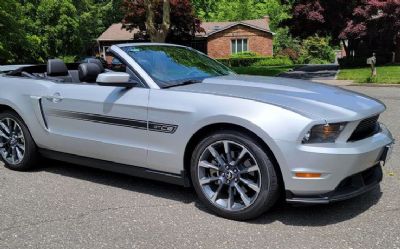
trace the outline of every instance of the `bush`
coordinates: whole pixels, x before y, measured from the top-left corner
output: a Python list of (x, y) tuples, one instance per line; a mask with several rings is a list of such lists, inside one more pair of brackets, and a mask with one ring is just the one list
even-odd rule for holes
[(257, 67), (270, 66), (279, 66), (284, 65), (286, 66), (293, 65), (293, 61), (289, 58), (284, 56), (276, 56), (278, 57), (265, 58), (256, 62), (251, 65)]
[(230, 67), (247, 67), (253, 65), (254, 63), (269, 57), (236, 57), (234, 58), (220, 59), (216, 59), (220, 62)]
[(231, 58), (245, 58), (260, 57), (262, 57), (257, 54), (257, 53), (249, 51), (245, 51), (247, 52), (243, 52), (237, 53), (232, 55)]
[[(250, 52), (246, 52), (247, 55), (243, 55), (243, 52), (239, 57), (238, 55), (234, 55), (233, 57), (225, 59), (216, 59), (220, 62), (230, 67), (247, 67), (254, 66), (259, 67), (285, 65), (293, 65), (293, 62), (289, 57), (285, 56), (270, 57), (254, 56), (250, 56)], [(248, 56), (250, 57), (245, 57)]]
[(296, 50), (292, 48), (286, 48), (282, 50), (281, 50), (276, 54), (279, 56), (288, 57), (293, 61), (298, 61), (298, 60), (300, 56), (299, 52)]
[(335, 57), (335, 53), (334, 49), (329, 44), (331, 38), (327, 37), (320, 37), (316, 35), (316, 36), (309, 37), (302, 42), (302, 47), (300, 52), (299, 63), (302, 64), (310, 64), (308, 63), (317, 64), (321, 64), (330, 63), (334, 62)]

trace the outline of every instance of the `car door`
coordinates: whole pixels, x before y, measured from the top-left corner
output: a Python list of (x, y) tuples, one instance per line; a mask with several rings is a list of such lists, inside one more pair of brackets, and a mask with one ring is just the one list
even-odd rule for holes
[(147, 114), (149, 89), (142, 87), (127, 88), (107, 86), (101, 86), (94, 84), (76, 84), (56, 83), (50, 90), (52, 96), (45, 96), (42, 100), (43, 113), (49, 134), (48, 149), (71, 154), (137, 166), (145, 166), (147, 151), (146, 145), (147, 127)]

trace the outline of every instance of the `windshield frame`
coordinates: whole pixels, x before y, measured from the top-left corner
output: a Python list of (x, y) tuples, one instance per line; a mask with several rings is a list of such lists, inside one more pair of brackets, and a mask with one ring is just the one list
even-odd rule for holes
[[(125, 44), (119, 47), (122, 51), (138, 65), (157, 85), (159, 88), (164, 89), (182, 85), (182, 83), (189, 81), (198, 81), (195, 83), (201, 83), (204, 79), (222, 76), (231, 75), (237, 74), (231, 69), (227, 66), (220, 62), (216, 60), (211, 58), (205, 54), (201, 52), (190, 47), (183, 46), (179, 45), (158, 43), (142, 43), (140, 44)], [(166, 81), (157, 78), (153, 76), (151, 72), (144, 67), (138, 60), (127, 51), (128, 49), (144, 47), (150, 48), (154, 46), (155, 47), (161, 47), (181, 49), (185, 49), (195, 54), (203, 59), (208, 60), (212, 63), (215, 63), (217, 66), (226, 71), (226, 74), (213, 75), (197, 77), (190, 77), (181, 79)], [(184, 64), (178, 64), (184, 66)]]

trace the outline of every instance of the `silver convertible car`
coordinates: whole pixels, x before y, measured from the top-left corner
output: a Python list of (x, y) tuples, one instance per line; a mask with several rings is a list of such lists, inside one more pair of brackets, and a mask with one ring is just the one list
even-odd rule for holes
[(28, 170), (35, 166), (40, 156), (141, 177), (149, 178), (194, 188), (203, 204), (217, 214), (230, 219), (243, 220), (256, 217), (270, 208), (280, 197), (291, 203), (328, 203), (353, 197), (375, 188), (382, 179), (382, 165), (388, 160), (394, 140), (388, 130), (377, 120), (386, 107), (383, 103), (367, 96), (335, 87), (298, 80), (238, 75), (225, 66), (190, 48), (175, 45), (157, 44), (125, 44), (112, 46), (109, 50), (114, 67), (104, 68), (100, 61), (93, 60), (80, 64), (65, 64), (60, 60), (52, 59), (45, 65), (26, 66), (2, 75), (0, 79), (0, 153), (6, 167), (13, 170)]

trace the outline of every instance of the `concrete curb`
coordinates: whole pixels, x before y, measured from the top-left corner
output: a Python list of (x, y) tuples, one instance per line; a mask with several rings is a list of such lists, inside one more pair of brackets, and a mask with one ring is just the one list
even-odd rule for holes
[(374, 87), (391, 87), (400, 88), (400, 84), (385, 84), (369, 83), (360, 83), (356, 84), (352, 83), (354, 84), (350, 84), (346, 86), (357, 86)]

